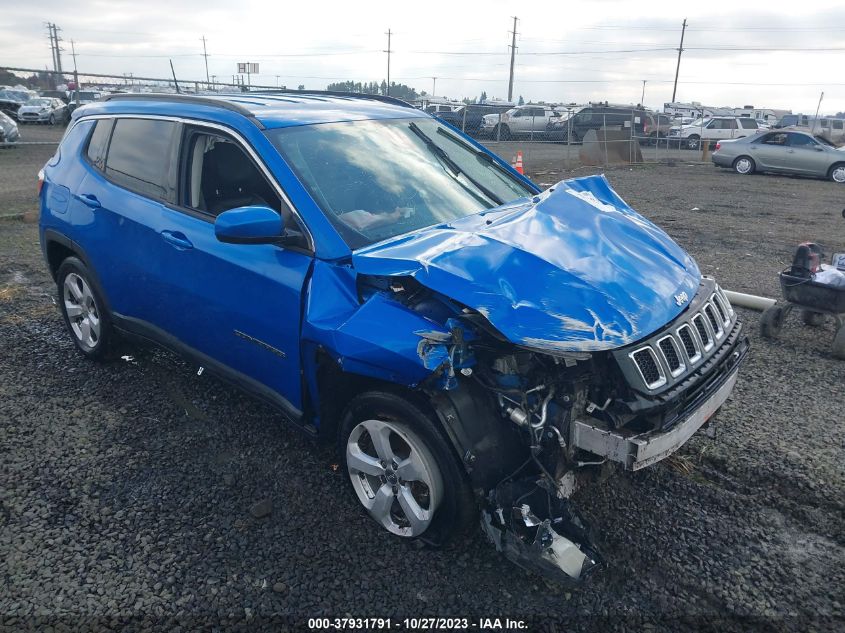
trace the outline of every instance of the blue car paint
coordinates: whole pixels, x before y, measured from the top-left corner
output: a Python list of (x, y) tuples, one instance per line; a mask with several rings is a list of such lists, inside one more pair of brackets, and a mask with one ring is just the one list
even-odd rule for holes
[(221, 241), (255, 240), (274, 236), (282, 237), (284, 227), (280, 215), (268, 207), (256, 206), (248, 206), (225, 211), (217, 216), (214, 224), (215, 236)]
[[(454, 387), (454, 370), (473, 365), (464, 343), (475, 334), (457, 318), (461, 309), (451, 299), (476, 309), (513, 342), (554, 352), (607, 349), (632, 342), (668, 322), (683, 309), (671, 302), (672, 295), (684, 291), (693, 296), (700, 276), (694, 262), (660, 230), (626, 206), (600, 177), (567, 181), (535, 197), (352, 252), (260, 129), (355, 119), (429, 117), (409, 108), (352, 99), (269, 100), (251, 96), (230, 98), (254, 110), (256, 122), (236, 112), (194, 103), (135, 101), (100, 102), (75, 111), (74, 118), (112, 114), (169, 116), (224, 126), (244, 138), (279, 183), (314, 239), (314, 255), (269, 245), (221, 244), (214, 236), (213, 224), (111, 185), (80, 156), (93, 122), (85, 119), (71, 129), (61, 148), (62, 157), (46, 167), (42, 199), (42, 237), (48, 227), (63, 233), (88, 254), (114, 311), (151, 323), (198, 350), (274, 389), (296, 409), (304, 408), (303, 383), (316, 411), (321, 397), (316, 380), (316, 350), (323, 350), (348, 372), (415, 387), (445, 366), (440, 387)], [(412, 277), (438, 294), (438, 309), (428, 312), (417, 311), (379, 290), (359, 297), (359, 274)], [(72, 191), (69, 214), (51, 206), (59, 186)], [(471, 138), (463, 140), (530, 184)], [(101, 208), (94, 208), (80, 194), (95, 194)]]
[(698, 287), (701, 275), (695, 262), (661, 230), (625, 204), (602, 175), (564, 181), (530, 200), (405, 235), (354, 252), (353, 265), (358, 272), (373, 275), (411, 276), (424, 285), (482, 313), (508, 340), (531, 348), (553, 352), (586, 352), (604, 350), (627, 345), (652, 333), (676, 317), (686, 306), (674, 297), (683, 293), (692, 298)]

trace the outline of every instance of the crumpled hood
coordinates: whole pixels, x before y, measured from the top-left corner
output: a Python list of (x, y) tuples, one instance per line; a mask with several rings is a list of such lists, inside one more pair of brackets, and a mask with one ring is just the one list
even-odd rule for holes
[(530, 200), (517, 202), (399, 237), (354, 252), (352, 265), (359, 274), (413, 277), (425, 286), (479, 311), (502, 334), (516, 344), (551, 352), (580, 352), (604, 350), (626, 345), (649, 335), (676, 317), (698, 290), (701, 275), (695, 261), (660, 229), (630, 208), (612, 189), (604, 176), (591, 176), (561, 182)]

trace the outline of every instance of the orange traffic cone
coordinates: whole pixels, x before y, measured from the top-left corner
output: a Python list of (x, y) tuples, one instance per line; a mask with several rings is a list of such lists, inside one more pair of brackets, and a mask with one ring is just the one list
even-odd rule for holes
[(522, 151), (517, 151), (516, 161), (514, 166), (517, 172), (524, 175), (523, 160), (523, 155)]

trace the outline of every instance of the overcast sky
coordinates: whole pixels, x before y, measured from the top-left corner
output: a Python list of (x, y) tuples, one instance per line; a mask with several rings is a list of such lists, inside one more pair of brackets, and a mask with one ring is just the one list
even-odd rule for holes
[(52, 21), (62, 28), (64, 70), (73, 69), (69, 41), (74, 39), (80, 71), (168, 77), (170, 57), (181, 80), (205, 78), (201, 36), (207, 37), (209, 73), (230, 81), (239, 61), (259, 62), (260, 74), (252, 83), (323, 89), (328, 82), (340, 80), (380, 81), (386, 77), (387, 28), (392, 29), (391, 79), (431, 93), (436, 75), (436, 94), (456, 98), (479, 96), (507, 98), (511, 16), (518, 15), (514, 99), (584, 102), (590, 100), (637, 103), (645, 86), (645, 104), (658, 108), (671, 97), (682, 20), (688, 21), (676, 100), (716, 105), (770, 107), (813, 113), (823, 90), (822, 112), (845, 111), (845, 3), (841, 0), (804, 3), (780, 0), (752, 3), (581, 1), (524, 3), (512, 1), (453, 2), (354, 2), (334, 0), (278, 2), (203, 0), (37, 0), (27, 3), (0, 0), (0, 65), (42, 68), (52, 65), (44, 21)]

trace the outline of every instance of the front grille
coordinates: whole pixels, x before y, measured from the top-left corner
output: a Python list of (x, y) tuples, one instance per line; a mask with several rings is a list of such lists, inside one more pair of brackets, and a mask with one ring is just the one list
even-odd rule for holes
[(681, 359), (678, 347), (674, 339), (671, 335), (663, 338), (658, 342), (658, 346), (669, 369), (672, 376), (675, 376), (684, 370), (685, 366)]
[(701, 314), (697, 314), (692, 320), (693, 323), (698, 333), (703, 346), (704, 351), (708, 351), (713, 345), (713, 341), (705, 324), (704, 319)]
[(666, 382), (666, 381), (654, 352), (649, 346), (635, 352), (631, 355), (636, 364), (642, 378), (646, 385), (652, 389), (660, 386)]
[(678, 328), (677, 333), (683, 345), (688, 359), (690, 363), (696, 362), (701, 356), (693, 334), (692, 330), (688, 324), (684, 324)]
[(700, 291), (687, 312), (681, 316), (672, 328), (668, 328), (627, 354), (629, 366), (633, 372), (626, 370), (629, 380), (633, 380), (633, 386), (653, 391), (681, 380), (706, 361), (727, 338), (733, 327), (734, 312), (721, 290), (710, 282), (710, 287)]

